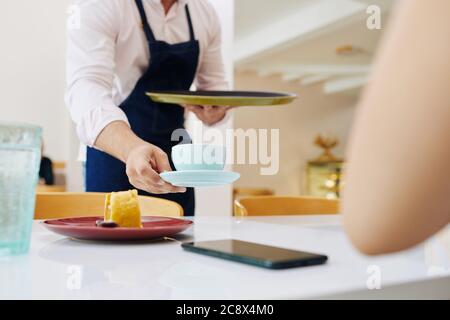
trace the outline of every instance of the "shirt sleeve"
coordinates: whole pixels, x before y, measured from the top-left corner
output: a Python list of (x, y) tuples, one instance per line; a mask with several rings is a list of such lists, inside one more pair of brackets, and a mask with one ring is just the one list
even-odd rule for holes
[(103, 1), (80, 0), (71, 6), (72, 21), (68, 23), (67, 40), (67, 50), (66, 73), (67, 80), (66, 103), (70, 111), (71, 116), (76, 125), (77, 133), (81, 142), (89, 146), (93, 146), (100, 132), (110, 123), (114, 121), (124, 121), (129, 125), (126, 115), (113, 101), (113, 90), (115, 62), (115, 45), (120, 21), (119, 16), (121, 11), (116, 8), (115, 0)]
[(229, 90), (229, 84), (226, 78), (224, 63), (222, 53), (222, 42), (220, 20), (214, 8), (209, 3), (208, 36), (208, 42), (203, 49), (202, 57), (200, 65), (198, 69), (195, 83), (197, 90)]

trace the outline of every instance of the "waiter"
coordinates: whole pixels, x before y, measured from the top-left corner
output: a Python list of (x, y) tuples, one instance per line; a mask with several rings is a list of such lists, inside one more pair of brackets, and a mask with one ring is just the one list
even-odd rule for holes
[(186, 215), (194, 215), (195, 204), (193, 189), (180, 188), (165, 182), (159, 177), (159, 172), (172, 171), (169, 157), (172, 146), (178, 142), (170, 140), (173, 130), (183, 128), (185, 112), (192, 111), (205, 125), (213, 125), (224, 120), (227, 109), (222, 107), (183, 106), (154, 103), (144, 93), (154, 90), (189, 90), (194, 81), (198, 90), (226, 90), (228, 86), (226, 81), (221, 53), (221, 38), (219, 20), (211, 4), (206, 0), (82, 0), (77, 2), (80, 15), (80, 28), (71, 28), (68, 33), (67, 77), (68, 85), (66, 99), (81, 142), (88, 146), (86, 157), (86, 192), (108, 192), (138, 188), (140, 194), (156, 196), (175, 201), (182, 205)]

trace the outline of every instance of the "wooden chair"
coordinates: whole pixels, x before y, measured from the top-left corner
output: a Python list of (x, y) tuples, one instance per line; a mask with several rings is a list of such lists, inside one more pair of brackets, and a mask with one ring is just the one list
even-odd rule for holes
[(237, 200), (244, 197), (265, 196), (271, 196), (275, 194), (274, 190), (266, 188), (257, 188), (243, 187), (245, 188), (239, 187), (235, 187), (237, 188), (233, 188), (233, 198), (232, 200), (234, 204), (236, 200)]
[[(77, 193), (56, 192), (52, 193), (36, 193), (35, 219), (53, 219), (70, 217), (103, 216), (105, 199), (105, 193)], [(158, 198), (145, 196), (139, 196), (139, 201), (142, 215), (149, 216), (181, 217), (184, 215), (183, 208), (176, 202)]]
[[(54, 161), (53, 164), (54, 182), (56, 186), (66, 186), (67, 174), (67, 167), (65, 162), (58, 161)], [(60, 192), (65, 191), (67, 190), (58, 191), (60, 190), (56, 190), (53, 192)]]
[(339, 213), (339, 201), (321, 198), (298, 196), (259, 196), (255, 197), (248, 197), (235, 200), (234, 207), (234, 216), (258, 216), (281, 215), (303, 215), (326, 214), (335, 214)]
[(53, 161), (53, 170), (65, 170), (66, 168), (66, 162), (60, 161)]
[(66, 187), (63, 185), (37, 185), (36, 190), (36, 192), (40, 193), (49, 192), (64, 192), (66, 191)]
[(246, 196), (270, 196), (275, 195), (274, 190), (265, 188), (243, 188), (237, 187), (233, 189), (233, 194), (235, 198)]

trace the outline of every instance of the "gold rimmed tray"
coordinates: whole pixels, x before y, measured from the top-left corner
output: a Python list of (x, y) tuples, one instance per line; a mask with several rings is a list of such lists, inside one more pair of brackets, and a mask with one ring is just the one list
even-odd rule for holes
[(231, 106), (235, 107), (250, 106), (266, 106), (283, 105), (291, 103), (297, 96), (296, 94), (286, 93), (265, 92), (251, 91), (153, 91), (145, 93), (154, 101), (159, 103), (178, 104), (202, 105), (221, 106)]

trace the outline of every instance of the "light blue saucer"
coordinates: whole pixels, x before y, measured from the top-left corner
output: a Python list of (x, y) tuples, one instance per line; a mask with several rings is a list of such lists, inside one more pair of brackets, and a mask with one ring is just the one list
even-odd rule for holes
[(218, 186), (230, 184), (240, 178), (240, 174), (233, 172), (217, 170), (191, 170), (187, 171), (179, 171), (165, 172), (160, 174), (161, 178), (175, 186), (186, 187), (205, 187)]

